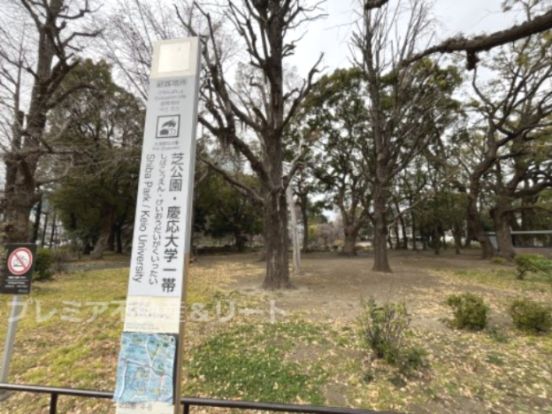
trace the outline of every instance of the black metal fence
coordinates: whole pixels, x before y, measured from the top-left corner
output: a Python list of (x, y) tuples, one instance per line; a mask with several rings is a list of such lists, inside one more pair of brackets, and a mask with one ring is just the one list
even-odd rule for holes
[[(316, 414), (382, 414), (385, 412), (366, 410), (331, 407), (320, 407), (305, 405), (298, 405), (228, 400), (188, 397), (183, 397), (180, 402), (183, 406), (184, 414), (190, 414), (191, 407), (211, 407), (231, 409), (252, 410), (259, 410), (273, 412), (278, 412)], [(49, 410), (49, 414), (57, 414), (58, 401), (60, 396), (102, 399), (113, 399), (113, 393), (102, 391), (63, 388), (28, 385), (6, 384), (0, 382), (0, 389), (9, 392), (25, 392), (39, 394), (48, 394), (50, 397)]]

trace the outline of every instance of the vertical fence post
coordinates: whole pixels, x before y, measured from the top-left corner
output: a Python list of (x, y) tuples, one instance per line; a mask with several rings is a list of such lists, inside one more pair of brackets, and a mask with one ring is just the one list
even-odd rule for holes
[(56, 393), (51, 393), (50, 402), (49, 414), (57, 414), (57, 408), (58, 394)]
[[(23, 308), (23, 302), (20, 295), (13, 295), (11, 306), (11, 311), (9, 319), (4, 348), (4, 352), (2, 362), (2, 366), (0, 370), (0, 382), (5, 383), (8, 381), (9, 368), (14, 346), (17, 327)], [(5, 394), (5, 391), (1, 392)]]
[(186, 402), (184, 402), (183, 405), (183, 414), (189, 414), (190, 410), (190, 407), (188, 403)]

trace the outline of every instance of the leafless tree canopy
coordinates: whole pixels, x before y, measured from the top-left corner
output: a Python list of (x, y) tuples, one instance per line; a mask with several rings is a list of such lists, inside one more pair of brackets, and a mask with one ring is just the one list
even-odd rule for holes
[[(245, 0), (237, 2), (230, 1), (226, 3), (220, 19), (215, 19), (212, 13), (195, 2), (194, 7), (206, 23), (205, 31), (201, 32), (179, 11), (180, 22), (194, 35), (201, 36), (203, 58), (206, 71), (206, 83), (200, 92), (205, 110), (200, 114), (199, 121), (212, 135), (244, 156), (261, 182), (261, 192), (241, 182), (213, 163), (206, 161), (252, 199), (265, 207), (265, 240), (268, 254), (275, 257), (267, 259), (267, 275), (265, 287), (281, 287), (289, 284), (287, 265), (287, 212), (285, 190), (299, 163), (304, 149), (300, 148), (293, 151), (297, 155), (291, 162), (287, 173), (283, 168), (286, 129), (311, 89), (320, 61), (316, 62), (302, 84), (287, 88), (284, 60), (295, 52), (297, 39), (290, 39), (293, 31), (317, 17), (318, 5), (299, 0), (271, 0), (263, 1)], [(221, 21), (229, 21), (245, 49), (246, 63), (239, 68), (241, 84), (248, 87), (238, 90), (230, 78), (217, 33)]]
[[(548, 10), (541, 14), (536, 16), (527, 16), (527, 20), (520, 24), (516, 25), (504, 30), (498, 31), (488, 34), (475, 36), (471, 38), (467, 38), (463, 36), (453, 37), (446, 40), (434, 46), (428, 48), (410, 57), (406, 63), (411, 62), (436, 53), (444, 53), (465, 52), (467, 60), (466, 65), (469, 70), (474, 69), (478, 61), (477, 54), (505, 44), (510, 43), (523, 38), (552, 29), (552, 10)], [(380, 8), (388, 4), (390, 0), (364, 0), (364, 11)]]
[(71, 7), (63, 0), (53, 0), (46, 2), (19, 0), (5, 17), (21, 20), (22, 25), (15, 27), (4, 21), (0, 30), (9, 41), (0, 44), (0, 89), (7, 98), (2, 109), (5, 114), (2, 130), (2, 146), (6, 168), (5, 201), (3, 208), (5, 217), (5, 234), (8, 240), (27, 241), (30, 209), (37, 200), (40, 181), (36, 175), (41, 158), (46, 154), (53, 154), (57, 151), (46, 138), (47, 114), (73, 93), (86, 85), (78, 84), (64, 91), (60, 87), (67, 74), (79, 63), (79, 40), (97, 36), (98, 30), (88, 30), (79, 24), (92, 10), (87, 0)]

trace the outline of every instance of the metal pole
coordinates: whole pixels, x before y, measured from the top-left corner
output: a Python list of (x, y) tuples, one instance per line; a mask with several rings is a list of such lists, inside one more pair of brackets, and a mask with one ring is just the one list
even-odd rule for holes
[[(15, 295), (12, 297), (10, 317), (8, 321), (8, 328), (6, 336), (0, 376), (0, 382), (5, 383), (7, 382), (9, 372), (9, 368), (13, 351), (17, 326), (20, 315), (21, 315), (22, 303), (20, 295)], [(8, 392), (2, 391), (0, 394), (0, 401), (6, 398)]]
[(299, 241), (297, 229), (297, 220), (296, 215), (295, 204), (293, 198), (293, 192), (290, 183), (286, 190), (286, 196), (288, 207), (290, 211), (290, 220), (289, 227), (291, 234), (292, 243), (293, 251), (293, 262), (295, 275), (298, 275), (300, 271), (300, 262), (301, 262)]
[(52, 392), (50, 402), (49, 414), (57, 414), (57, 408), (58, 394)]

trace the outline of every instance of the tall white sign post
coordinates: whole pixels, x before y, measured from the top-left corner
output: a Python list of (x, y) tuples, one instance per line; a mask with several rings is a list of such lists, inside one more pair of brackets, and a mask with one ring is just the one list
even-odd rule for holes
[(174, 414), (179, 412), (181, 357), (182, 311), (190, 248), (194, 166), (200, 58), (198, 38), (186, 38), (158, 42), (154, 45), (141, 163), (125, 319), (117, 370), (116, 388), (114, 397), (118, 414)]

